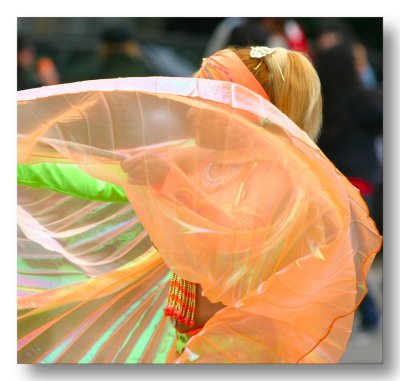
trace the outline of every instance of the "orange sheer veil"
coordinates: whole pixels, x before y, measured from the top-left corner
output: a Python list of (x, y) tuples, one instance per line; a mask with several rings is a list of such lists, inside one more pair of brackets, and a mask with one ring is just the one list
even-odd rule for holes
[[(21, 163), (73, 163), (94, 177), (123, 187), (130, 204), (91, 202), (41, 189), (21, 188), (19, 194), (19, 222), (25, 241), (36, 246), (23, 245), (22, 254), (31, 255), (24, 263), (38, 265), (37, 277), (42, 280), (43, 268), (50, 273), (68, 258), (70, 267), (65, 272), (80, 275), (66, 285), (36, 287), (19, 299), (19, 362), (100, 362), (283, 363), (330, 363), (339, 361), (345, 350), (352, 328), (354, 313), (366, 292), (366, 277), (381, 243), (381, 238), (359, 193), (333, 165), (304, 132), (267, 100), (268, 96), (236, 54), (224, 49), (203, 63), (197, 78), (128, 78), (91, 81), (32, 89), (18, 93), (18, 156)], [(184, 352), (179, 358), (167, 357), (173, 345), (173, 329), (162, 310), (167, 294), (170, 269), (189, 281), (200, 283), (210, 301), (221, 301), (227, 306), (209, 320), (202, 331), (190, 339)], [(165, 181), (156, 188), (150, 184), (132, 185), (120, 165), (121, 155), (153, 153), (171, 165)], [(46, 263), (40, 268), (40, 262), (46, 255)]]

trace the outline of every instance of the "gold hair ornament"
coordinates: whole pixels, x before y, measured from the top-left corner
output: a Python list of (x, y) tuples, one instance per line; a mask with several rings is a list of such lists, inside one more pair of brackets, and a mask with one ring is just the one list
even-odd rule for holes
[[(260, 59), (266, 57), (267, 55), (271, 55), (278, 67), (283, 81), (285, 81), (281, 68), (279, 64), (273, 54), (276, 50), (275, 48), (271, 48), (263, 46), (259, 46), (253, 47), (252, 45), (250, 52), (250, 57), (252, 58), (256, 58)], [(262, 62), (261, 60), (260, 62), (254, 70), (255, 71), (259, 68)]]

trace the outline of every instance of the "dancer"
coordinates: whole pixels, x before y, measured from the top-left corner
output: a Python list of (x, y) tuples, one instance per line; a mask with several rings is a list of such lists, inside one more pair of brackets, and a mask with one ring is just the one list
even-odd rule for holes
[[(99, 81), (21, 92), (19, 96), (19, 161), (26, 164), (50, 161), (76, 163), (89, 175), (121, 187), (157, 250), (134, 244), (126, 237), (121, 239), (124, 224), (132, 228), (132, 213), (123, 205), (91, 203), (59, 196), (58, 203), (49, 206), (47, 192), (41, 199), (48, 209), (38, 211), (38, 195), (27, 188), (21, 202), (20, 227), (28, 238), (62, 254), (79, 268), (98, 274), (96, 278), (21, 298), (21, 323), (20, 358), (26, 362), (160, 362), (237, 363), (328, 363), (340, 361), (350, 335), (355, 310), (366, 293), (365, 279), (381, 241), (363, 199), (311, 140), (318, 137), (321, 118), (321, 99), (318, 76), (310, 63), (302, 54), (279, 48), (254, 47), (245, 49), (221, 51), (205, 60), (195, 79), (147, 78)], [(161, 318), (162, 308), (178, 329), (178, 345), (176, 349), (169, 318)], [(67, 216), (61, 216), (69, 202), (74, 208)], [(92, 239), (94, 225), (101, 233)], [(40, 118), (32, 119), (32, 109)], [(71, 233), (71, 241), (63, 239)]]

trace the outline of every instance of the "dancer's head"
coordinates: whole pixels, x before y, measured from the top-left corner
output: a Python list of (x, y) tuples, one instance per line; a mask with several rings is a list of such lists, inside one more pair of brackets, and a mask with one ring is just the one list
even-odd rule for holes
[(252, 48), (248, 47), (238, 49), (232, 48), (223, 50), (204, 60), (202, 67), (197, 73), (196, 77), (228, 81), (243, 85), (258, 93), (270, 101), (310, 136), (313, 140), (317, 140), (321, 128), (322, 116), (322, 101), (320, 80), (317, 73), (309, 59), (302, 53), (281, 48), (270, 49), (263, 47)]

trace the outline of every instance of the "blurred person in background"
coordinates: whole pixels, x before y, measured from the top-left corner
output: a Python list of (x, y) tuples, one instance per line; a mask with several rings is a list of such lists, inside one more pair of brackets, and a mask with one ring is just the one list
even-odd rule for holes
[(155, 42), (148, 42), (144, 43), (140, 41), (134, 27), (120, 23), (101, 27), (98, 37), (98, 45), (91, 55), (87, 57), (79, 58), (79, 64), (70, 64), (68, 69), (70, 73), (69, 81), (91, 80), (96, 79), (127, 77), (161, 76), (189, 76), (194, 72), (195, 68), (189, 62), (179, 55), (169, 46), (164, 46)]
[(23, 35), (18, 35), (17, 42), (17, 90), (22, 90), (41, 86), (54, 85), (60, 83), (59, 72), (53, 60), (49, 56), (38, 57), (36, 48), (30, 39)]
[(317, 36), (314, 48), (317, 52), (328, 50), (336, 46), (344, 44), (350, 45), (354, 56), (354, 62), (356, 69), (356, 71), (363, 86), (368, 89), (379, 90), (381, 84), (379, 82), (375, 70), (370, 61), (367, 47), (360, 41), (359, 41), (350, 27), (343, 19), (337, 18), (326, 18), (321, 21), (318, 28)]
[(279, 46), (283, 46), (289, 49), (302, 52), (310, 56), (309, 43), (303, 28), (298, 21), (290, 18), (269, 17), (265, 17), (261, 19), (261, 21), (268, 31), (269, 35), (268, 43), (270, 47)]
[[(357, 88), (361, 85), (366, 91), (364, 93), (378, 99), (382, 107), (382, 83), (378, 78), (377, 72), (382, 67), (382, 62), (375, 62), (375, 66), (372, 65), (369, 55), (367, 46), (358, 39), (348, 24), (343, 19), (337, 18), (324, 18), (320, 23), (318, 34), (314, 48), (317, 53), (325, 52), (337, 46), (347, 45), (353, 56), (353, 65), (358, 78), (357, 80)], [(373, 134), (374, 148), (375, 158), (372, 159), (374, 163), (372, 170), (375, 173), (374, 178), (374, 190), (372, 200), (369, 197), (367, 200), (372, 207), (372, 211), (380, 231), (383, 231), (383, 202), (382, 198), (383, 192), (383, 120), (380, 120), (381, 129), (375, 129)], [(322, 140), (327, 140), (324, 135), (329, 134), (324, 128)], [(339, 70), (334, 74), (340, 76)], [(331, 78), (332, 86), (335, 84)], [(372, 156), (374, 155), (371, 151)]]
[(269, 35), (270, 37), (269, 31), (262, 22), (262, 18), (248, 18), (243, 20), (241, 24), (233, 28), (226, 42), (226, 45), (220, 48), (228, 47), (226, 46), (246, 47), (251, 45), (260, 46), (271, 46), (268, 43)]
[(305, 33), (301, 25), (293, 19), (288, 18), (270, 17), (232, 18), (228, 17), (221, 21), (210, 38), (205, 53), (206, 56), (214, 53), (219, 50), (229, 46), (245, 47), (251, 45), (266, 45), (270, 47), (284, 47), (288, 49), (302, 52), (310, 55), (308, 43)]
[(355, 61), (356, 70), (361, 81), (364, 87), (371, 90), (378, 90), (380, 86), (379, 85), (376, 74), (370, 62), (367, 49), (363, 43), (357, 41), (353, 43), (353, 53)]
[[(383, 135), (383, 110), (382, 95), (375, 85), (371, 87), (370, 75), (365, 76), (364, 73), (368, 73), (369, 67), (363, 46), (355, 43), (346, 27), (341, 24), (336, 24), (325, 29), (318, 37), (315, 54), (315, 65), (321, 80), (322, 91), (324, 99), (323, 127), (318, 144), (326, 155), (337, 167), (360, 191), (380, 229), (382, 218), (382, 204), (379, 198), (382, 193), (382, 164), (376, 152), (376, 140)], [(380, 313), (374, 296), (370, 291), (360, 306), (362, 330), (369, 332), (377, 328), (380, 320)]]
[(209, 39), (205, 51), (204, 56), (207, 57), (224, 48), (228, 45), (228, 41), (234, 29), (245, 24), (247, 19), (243, 17), (226, 17), (217, 25)]
[(92, 79), (98, 79), (124, 77), (137, 77), (157, 75), (155, 68), (143, 57), (142, 50), (133, 30), (127, 26), (121, 25), (112, 25), (104, 28), (100, 35), (100, 54), (98, 66), (94, 71)]

